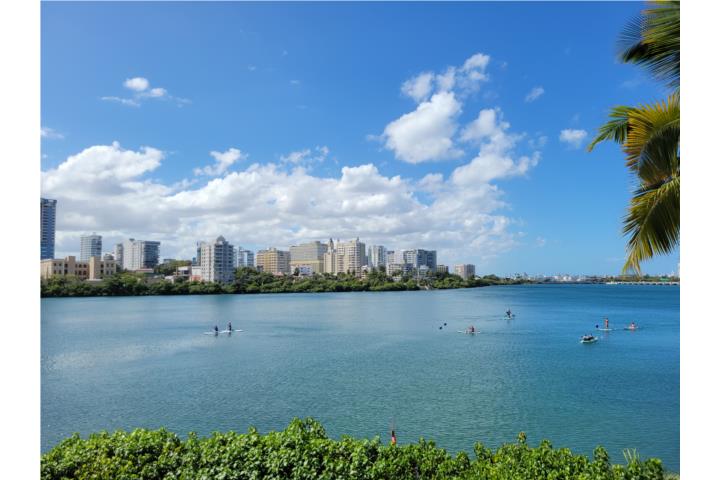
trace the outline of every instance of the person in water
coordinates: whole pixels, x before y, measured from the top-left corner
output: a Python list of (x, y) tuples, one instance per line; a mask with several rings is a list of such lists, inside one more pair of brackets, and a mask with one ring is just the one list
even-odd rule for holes
[(391, 445), (396, 445), (397, 441), (394, 429), (392, 430), (391, 431)]

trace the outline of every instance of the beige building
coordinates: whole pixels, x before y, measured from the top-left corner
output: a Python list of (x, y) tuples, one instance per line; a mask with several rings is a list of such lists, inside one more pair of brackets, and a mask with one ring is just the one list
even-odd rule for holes
[(41, 278), (46, 279), (55, 276), (73, 276), (81, 280), (99, 280), (117, 272), (117, 263), (113, 260), (103, 260), (98, 256), (93, 256), (87, 261), (76, 261), (75, 256), (70, 256), (63, 259), (47, 259), (41, 261)]
[(438, 266), (437, 264), (436, 272), (440, 274), (446, 274), (449, 272), (448, 267), (449, 266), (445, 265), (439, 264)]
[(258, 251), (255, 260), (257, 269), (269, 273), (277, 275), (284, 274), (290, 274), (290, 252), (288, 251), (277, 250), (277, 249), (273, 247), (265, 250)]
[(331, 239), (328, 245), (328, 250), (324, 256), (324, 264), (325, 272), (334, 274), (343, 273), (352, 273), (359, 277), (362, 273), (362, 267), (368, 264), (365, 244), (357, 238), (354, 240), (334, 243)]
[(460, 264), (454, 266), (454, 273), (460, 276), (465, 280), (475, 278), (475, 266), (472, 264)]
[(290, 247), (290, 271), (293, 272), (297, 269), (301, 272), (314, 273), (323, 273), (325, 270), (325, 263), (324, 256), (328, 250), (328, 245), (315, 241)]

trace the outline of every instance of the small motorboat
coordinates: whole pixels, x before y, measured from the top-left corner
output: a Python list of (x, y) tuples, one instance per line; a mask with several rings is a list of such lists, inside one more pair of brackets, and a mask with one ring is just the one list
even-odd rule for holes
[(585, 336), (581, 337), (580, 343), (593, 343), (597, 341), (598, 340), (597, 337), (596, 337), (592, 335), (583, 335)]

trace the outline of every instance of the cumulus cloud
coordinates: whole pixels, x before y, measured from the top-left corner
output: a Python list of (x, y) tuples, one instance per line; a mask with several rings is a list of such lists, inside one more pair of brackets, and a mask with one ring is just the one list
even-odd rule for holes
[(460, 67), (450, 66), (441, 74), (430, 71), (423, 72), (401, 84), (401, 92), (419, 104), (414, 111), (405, 114), (389, 123), (385, 128), (381, 139), (386, 149), (392, 150), (397, 158), (408, 163), (417, 163), (458, 158), (464, 153), (454, 145), (454, 136), (458, 129), (457, 121), (462, 109), (462, 99), (477, 90), (482, 83), (488, 80), (486, 69), (491, 57), (487, 55), (478, 53), (468, 58)]
[(419, 102), (426, 100), (432, 91), (434, 74), (431, 72), (424, 72), (404, 82), (401, 88), (402, 93)]
[(169, 100), (181, 106), (191, 103), (188, 99), (177, 97), (170, 95), (166, 88), (156, 87), (150, 88), (150, 83), (148, 79), (143, 77), (134, 77), (126, 79), (123, 83), (124, 87), (132, 92), (132, 97), (109, 96), (102, 96), (100, 100), (113, 102), (128, 106), (136, 107), (140, 107), (144, 99), (154, 99)]
[(461, 105), (452, 92), (440, 92), (433, 95), (431, 99), (418, 105), (414, 111), (404, 115), (387, 125), (384, 131), (385, 147), (393, 151), (398, 159), (415, 164), (429, 161), (456, 158), (462, 155), (462, 151), (454, 147), (453, 138), (458, 128), (457, 118), (461, 111)]
[(215, 164), (199, 168), (194, 169), (194, 173), (196, 176), (200, 175), (215, 176), (222, 175), (237, 161), (247, 159), (248, 155), (236, 148), (229, 148), (226, 152), (211, 151), (210, 154), (215, 160)]
[(560, 132), (559, 139), (560, 141), (567, 144), (571, 147), (577, 149), (581, 147), (583, 141), (588, 135), (587, 131), (580, 129), (564, 129)]
[(470, 162), (455, 169), (450, 178), (455, 185), (467, 187), (480, 184), (485, 184), (498, 179), (524, 175), (539, 162), (540, 154), (537, 150), (529, 155), (516, 156), (514, 150), (522, 135), (509, 133), (510, 124), (502, 119), (502, 113), (500, 109), (484, 109), (479, 112), (478, 117), (464, 128), (461, 134), (462, 140), (479, 146), (479, 152)]
[[(359, 236), (368, 243), (379, 243), (398, 248), (421, 246), (438, 249), (441, 261), (450, 262), (494, 256), (515, 244), (515, 236), (510, 230), (513, 221), (496, 211), (503, 206), (502, 191), (488, 180), (517, 174), (521, 164), (484, 176), (480, 182), (468, 183), (456, 180), (466, 174), (457, 171), (447, 180), (440, 174), (430, 174), (419, 182), (399, 176), (385, 176), (372, 163), (343, 167), (338, 177), (313, 176), (303, 167), (284, 168), (281, 164), (253, 164), (212, 178), (181, 181), (168, 185), (151, 177), (165, 157), (165, 153), (151, 146), (128, 151), (115, 143), (89, 147), (69, 157), (57, 167), (42, 173), (42, 194), (58, 199), (58, 254), (74, 254), (82, 233), (91, 230), (102, 233), (107, 246), (128, 237), (160, 240), (162, 256), (191, 258), (196, 241), (222, 234), (237, 245), (286, 247), (297, 242), (331, 237), (352, 238)], [(217, 166), (231, 164), (230, 159), (244, 155), (231, 150), (213, 153)], [(328, 155), (327, 146), (311, 149), (311, 155)], [(416, 194), (420, 189), (425, 192), (423, 201)]]
[(545, 93), (544, 88), (541, 86), (537, 86), (533, 88), (532, 88), (530, 92), (525, 96), (525, 102), (532, 102), (539, 98), (539, 97)]
[(146, 90), (149, 86), (149, 82), (146, 78), (140, 77), (132, 77), (134, 78), (126, 79), (122, 86), (133, 91), (140, 92)]

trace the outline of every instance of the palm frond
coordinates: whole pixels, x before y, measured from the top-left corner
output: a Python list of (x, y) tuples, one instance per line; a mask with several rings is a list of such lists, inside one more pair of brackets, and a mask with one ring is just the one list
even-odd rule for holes
[(603, 141), (611, 140), (620, 144), (624, 144), (628, 134), (628, 117), (635, 107), (625, 106), (616, 106), (611, 111), (609, 116), (610, 120), (599, 128), (596, 136), (588, 146), (587, 151), (592, 151), (597, 144)]
[(642, 185), (635, 193), (624, 221), (623, 233), (630, 236), (628, 243), (627, 259), (623, 269), (623, 274), (632, 271), (639, 274), (641, 270), (640, 263), (658, 254), (667, 254), (673, 251), (678, 245), (680, 233), (680, 177), (678, 172), (656, 184), (648, 185)]
[(630, 111), (628, 115), (628, 134), (623, 149), (627, 156), (627, 166), (638, 174), (641, 180), (647, 183), (655, 183), (661, 178), (666, 177), (668, 173), (679, 166), (680, 112), (679, 96), (676, 92), (670, 96), (667, 101), (663, 101), (652, 104), (639, 106)]
[(642, 12), (642, 16), (631, 21), (620, 36), (620, 59), (625, 62), (638, 64), (647, 68), (654, 77), (665, 83), (671, 88), (675, 89), (679, 88), (680, 76), (680, 2), (676, 0), (670, 1), (659, 1), (649, 2), (652, 6)]

